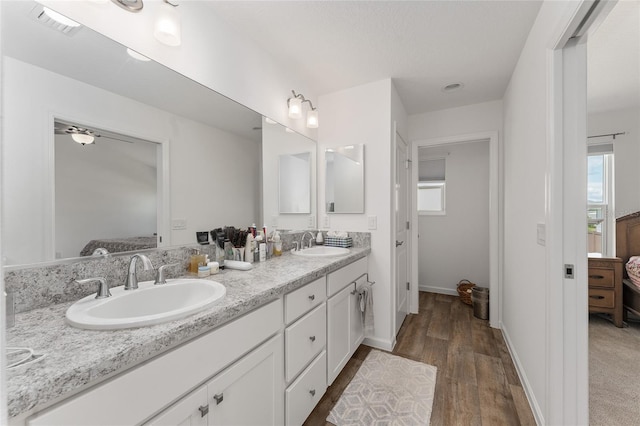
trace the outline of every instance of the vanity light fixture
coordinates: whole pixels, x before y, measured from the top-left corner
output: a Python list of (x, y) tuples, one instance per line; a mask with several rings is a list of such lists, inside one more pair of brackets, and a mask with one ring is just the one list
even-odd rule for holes
[(297, 94), (293, 89), (292, 92), (293, 96), (287, 100), (288, 110), (288, 114), (290, 118), (297, 119), (302, 117), (302, 104), (306, 102), (309, 103), (310, 109), (307, 113), (306, 120), (306, 126), (309, 128), (318, 128), (318, 111), (313, 105), (311, 101), (305, 98), (302, 94)]
[(160, 5), (158, 14), (155, 21), (154, 32), (155, 38), (162, 43), (169, 46), (180, 46), (181, 42), (181, 22), (180, 15), (176, 9), (179, 5), (168, 2), (170, 0), (163, 0), (163, 3)]

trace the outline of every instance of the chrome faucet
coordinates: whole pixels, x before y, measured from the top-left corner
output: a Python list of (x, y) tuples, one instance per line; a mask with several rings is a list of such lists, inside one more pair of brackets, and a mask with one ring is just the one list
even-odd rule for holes
[(133, 290), (138, 288), (138, 282), (136, 269), (137, 263), (137, 259), (140, 259), (143, 263), (144, 270), (152, 270), (153, 266), (151, 262), (147, 256), (138, 253), (133, 255), (130, 260), (128, 271), (128, 275), (124, 286), (124, 290)]
[(313, 242), (315, 238), (313, 234), (309, 231), (306, 231), (302, 236), (300, 242), (300, 248), (301, 250), (304, 249), (304, 238), (308, 235), (311, 237), (309, 241), (308, 249), (312, 247), (312, 242)]
[(102, 277), (97, 277), (93, 278), (89, 278), (85, 279), (75, 280), (74, 281), (82, 285), (92, 282), (98, 282), (98, 290), (95, 297), (97, 299), (107, 298), (112, 296), (109, 289), (106, 279)]

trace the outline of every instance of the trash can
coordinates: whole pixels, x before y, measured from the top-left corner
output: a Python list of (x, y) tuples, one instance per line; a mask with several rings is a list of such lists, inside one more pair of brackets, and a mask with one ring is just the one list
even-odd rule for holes
[(473, 307), (474, 316), (479, 319), (488, 320), (489, 318), (489, 288), (474, 286), (472, 290), (471, 298)]

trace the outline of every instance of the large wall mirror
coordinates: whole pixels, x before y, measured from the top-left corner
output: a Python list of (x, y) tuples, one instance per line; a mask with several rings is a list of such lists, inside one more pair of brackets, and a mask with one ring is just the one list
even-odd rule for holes
[[(39, 17), (43, 12), (41, 6), (32, 1), (0, 2), (1, 13), (3, 121), (2, 126), (2, 237), (4, 265), (28, 264), (77, 257), (90, 240), (123, 240), (120, 251), (130, 250), (137, 238), (145, 238), (160, 246), (195, 244), (195, 233), (227, 225), (244, 227), (265, 221), (272, 227), (262, 201), (267, 198), (277, 200), (277, 187), (263, 187), (264, 173), (278, 170), (263, 164), (263, 121), (259, 114), (153, 61), (134, 59), (123, 46), (83, 26), (67, 35)], [(81, 145), (73, 139), (69, 126), (76, 126), (97, 134), (94, 144)], [(83, 161), (107, 146), (113, 149), (107, 154), (98, 154), (99, 160), (112, 159), (111, 166)], [(298, 151), (315, 153), (315, 142), (293, 133), (306, 146)], [(280, 153), (275, 142), (268, 149), (275, 156), (291, 153), (287, 148)], [(314, 198), (308, 216), (315, 218)], [(280, 124), (269, 124), (275, 129), (285, 130)], [(126, 209), (132, 216), (121, 216)]]
[(330, 148), (326, 148), (325, 153), (326, 181), (326, 191), (325, 196), (327, 213), (364, 213), (364, 144), (350, 145)]

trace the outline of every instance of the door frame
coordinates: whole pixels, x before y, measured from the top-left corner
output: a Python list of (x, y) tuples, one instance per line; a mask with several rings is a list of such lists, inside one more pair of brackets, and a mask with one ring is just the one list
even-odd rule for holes
[[(502, 321), (501, 306), (502, 302), (503, 256), (503, 229), (504, 193), (502, 180), (504, 175), (502, 146), (498, 131), (481, 132), (418, 140), (412, 142), (412, 161), (416, 164), (418, 160), (418, 148), (423, 147), (470, 142), (482, 140), (489, 140), (489, 165), (490, 169), (489, 184), (489, 228), (490, 262), (490, 326), (494, 328), (500, 328)], [(418, 248), (416, 243), (411, 245), (411, 282), (416, 284), (411, 286), (410, 311), (414, 313), (418, 313)], [(411, 190), (411, 210), (413, 231), (418, 223), (417, 200), (417, 191)], [(416, 188), (418, 183), (418, 169), (417, 165), (412, 168), (411, 188)]]
[[(556, 39), (552, 39), (548, 50), (547, 89), (548, 121), (545, 219), (546, 223), (546, 292), (547, 296), (546, 341), (546, 404), (545, 423), (550, 424), (589, 424), (588, 320), (587, 237), (586, 233), (587, 179), (587, 72), (586, 44), (588, 37), (606, 17), (617, 1), (582, 0), (580, 4), (575, 5), (567, 25)], [(565, 278), (564, 269), (565, 264), (573, 264), (575, 278)]]
[(396, 225), (397, 217), (395, 209), (396, 200), (395, 195), (397, 156), (398, 137), (406, 147), (407, 175), (406, 190), (406, 217), (409, 224), (409, 228), (406, 233), (405, 244), (406, 242), (406, 264), (407, 272), (406, 277), (409, 282), (410, 289), (407, 292), (407, 311), (405, 317), (412, 313), (418, 313), (412, 310), (412, 303), (417, 303), (417, 290), (413, 298), (414, 289), (418, 288), (417, 281), (412, 279), (412, 261), (413, 235), (412, 231), (416, 223), (411, 215), (412, 207), (415, 205), (411, 197), (412, 169), (412, 151), (411, 144), (404, 139), (397, 130), (397, 123), (394, 122), (393, 157), (392, 198), (392, 230), (391, 234), (393, 267), (392, 275), (393, 279), (392, 299), (393, 303), (392, 315), (393, 319), (393, 327), (392, 331), (394, 338), (394, 342), (400, 327), (397, 323), (397, 307), (396, 292), (398, 268), (395, 243), (397, 234)]

